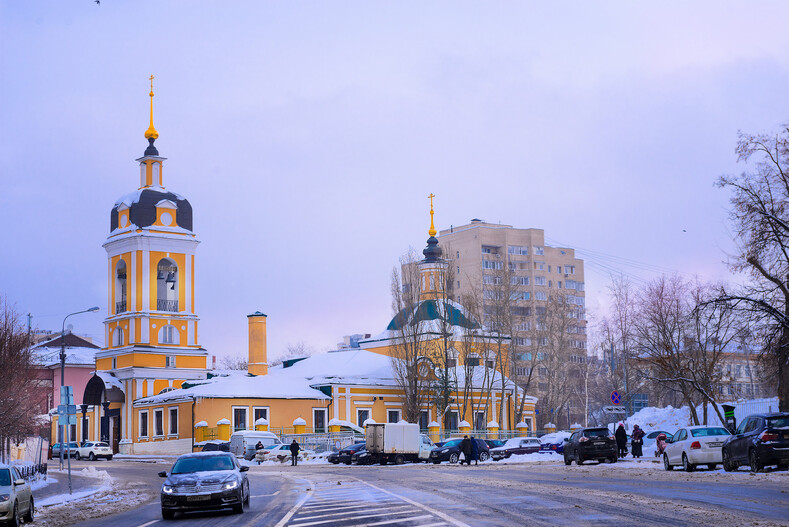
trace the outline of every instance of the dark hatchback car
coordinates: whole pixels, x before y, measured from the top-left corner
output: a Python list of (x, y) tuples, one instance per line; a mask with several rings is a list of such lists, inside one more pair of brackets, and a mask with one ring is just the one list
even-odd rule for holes
[(170, 473), (160, 472), (159, 476), (166, 478), (161, 489), (161, 501), (162, 515), (164, 519), (172, 519), (176, 512), (232, 508), (235, 513), (243, 513), (243, 506), (249, 504), (250, 495), (247, 475), (248, 467), (239, 465), (235, 457), (231, 454), (219, 451), (217, 452), (202, 452), (182, 455), (175, 462)]
[(563, 455), (565, 464), (569, 466), (574, 459), (579, 466), (586, 460), (597, 460), (600, 462), (607, 460), (613, 463), (617, 461), (617, 448), (616, 441), (614, 437), (607, 428), (584, 428), (576, 431), (565, 441)]
[(336, 458), (332, 459), (332, 455), (329, 456), (329, 461), (336, 464), (342, 463), (348, 465), (352, 464), (353, 459), (353, 455), (358, 452), (365, 449), (366, 442), (361, 442), (346, 447), (342, 449), (336, 454)]
[[(446, 461), (453, 464), (458, 462), (462, 453), (460, 447), (462, 439), (458, 438), (446, 441), (442, 446), (434, 448), (430, 454), (429, 460), (436, 464)], [(481, 439), (473, 438), (477, 442), (480, 462), (489, 459), (489, 448), (486, 442)]]
[(224, 452), (230, 452), (230, 446), (229, 442), (209, 442), (204, 444), (201, 451), (204, 452), (215, 452), (219, 451)]
[(722, 447), (722, 456), (723, 466), (726, 471), (736, 470), (740, 465), (749, 465), (751, 472), (758, 472), (768, 465), (776, 465), (781, 468), (789, 468), (789, 413), (767, 413), (748, 416), (739, 425), (735, 433), (726, 440)]

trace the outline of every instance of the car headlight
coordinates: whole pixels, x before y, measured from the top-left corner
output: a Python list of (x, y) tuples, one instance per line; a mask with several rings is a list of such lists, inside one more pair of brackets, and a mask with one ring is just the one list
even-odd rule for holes
[(172, 486), (170, 485), (163, 485), (162, 490), (162, 492), (169, 494), (172, 494), (174, 490)]
[(441, 453), (445, 453), (448, 452), (449, 449), (443, 449), (439, 452)]
[(238, 487), (238, 483), (237, 479), (232, 481), (226, 482), (223, 486), (224, 491), (225, 490), (230, 490)]

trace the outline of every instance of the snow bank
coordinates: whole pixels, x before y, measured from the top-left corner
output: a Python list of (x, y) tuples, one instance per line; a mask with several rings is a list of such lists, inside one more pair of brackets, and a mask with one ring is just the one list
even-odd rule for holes
[[(647, 407), (634, 414), (627, 419), (627, 428), (631, 429), (636, 423), (646, 431), (661, 430), (672, 433), (680, 427), (691, 425), (691, 417), (689, 407), (674, 408), (670, 406), (663, 408)], [(763, 412), (778, 411), (778, 397), (761, 399), (743, 400), (718, 404), (730, 404), (735, 406), (735, 416), (738, 423), (751, 414)], [(718, 426), (722, 425), (714, 409), (708, 404), (708, 424), (712, 426)], [(703, 413), (703, 404), (696, 407), (697, 414), (701, 420)]]

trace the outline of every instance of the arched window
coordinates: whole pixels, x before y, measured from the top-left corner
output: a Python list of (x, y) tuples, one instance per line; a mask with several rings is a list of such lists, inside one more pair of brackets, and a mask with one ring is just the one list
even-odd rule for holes
[(113, 346), (124, 346), (124, 335), (123, 328), (119, 326), (114, 329), (113, 334)]
[(160, 344), (180, 344), (180, 334), (176, 327), (169, 325), (164, 325), (159, 331), (159, 336), (158, 340)]
[(175, 262), (168, 258), (162, 258), (157, 265), (157, 311), (163, 311), (178, 312), (179, 274), (178, 268)]
[(465, 363), (465, 366), (475, 367), (480, 365), (480, 355), (475, 352), (471, 352), (466, 355), (464, 363)]
[(127, 306), (126, 302), (127, 298), (127, 266), (123, 259), (117, 263), (115, 270), (115, 314), (122, 313), (127, 311)]

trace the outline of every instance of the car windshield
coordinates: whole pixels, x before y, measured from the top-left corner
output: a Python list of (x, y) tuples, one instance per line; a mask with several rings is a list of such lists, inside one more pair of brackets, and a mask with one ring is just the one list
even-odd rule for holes
[(233, 470), (235, 467), (232, 459), (228, 456), (205, 456), (201, 457), (188, 457), (177, 460), (172, 469), (172, 474), (180, 474), (207, 471), (214, 471)]
[(445, 447), (453, 447), (458, 446), (461, 442), (463, 440), (459, 439), (454, 439), (449, 441), (448, 441), (442, 446)]
[(348, 447), (347, 446), (347, 450), (354, 451), (360, 450), (361, 449), (365, 447), (365, 443), (358, 443), (360, 444), (355, 444)]
[(5, 486), (9, 486), (11, 485), (11, 481), (10, 470), (8, 469), (0, 469), (0, 487)]
[(789, 416), (780, 416), (782, 417), (767, 418), (767, 424), (768, 428), (789, 428)]
[(708, 428), (692, 429), (691, 433), (693, 437), (705, 437), (710, 436), (731, 435), (725, 428), (721, 427), (706, 427)]
[(593, 438), (608, 437), (611, 433), (606, 429), (591, 429), (584, 431), (584, 436), (588, 438)]

